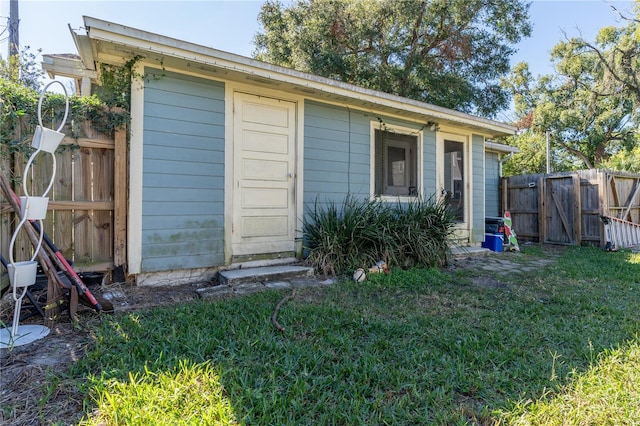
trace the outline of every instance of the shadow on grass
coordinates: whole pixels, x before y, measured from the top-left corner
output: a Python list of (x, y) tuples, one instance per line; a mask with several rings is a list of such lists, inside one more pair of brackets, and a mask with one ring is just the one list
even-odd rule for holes
[[(72, 372), (80, 383), (89, 373), (88, 389), (97, 409), (87, 423), (189, 424), (196, 420), (204, 424), (453, 424), (513, 422), (535, 405), (525, 402), (562, 397), (566, 385), (599, 369), (593, 367), (620, 344), (634, 339), (638, 331), (637, 307), (640, 300), (640, 274), (636, 255), (579, 248), (565, 250), (553, 264), (539, 270), (496, 278), (500, 286), (476, 286), (474, 280), (488, 273), (480, 271), (396, 270), (389, 276), (378, 276), (360, 284), (348, 282), (325, 288), (303, 289), (282, 308), (279, 319), (287, 332), (277, 332), (269, 320), (274, 308), (285, 293), (273, 292), (211, 303), (200, 302), (113, 317), (96, 330), (95, 346)], [(520, 260), (540, 257), (523, 253)]]

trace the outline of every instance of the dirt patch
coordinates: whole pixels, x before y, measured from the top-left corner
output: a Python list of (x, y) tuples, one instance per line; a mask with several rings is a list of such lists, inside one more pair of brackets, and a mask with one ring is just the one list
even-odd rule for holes
[(495, 278), (491, 276), (482, 276), (473, 278), (473, 284), (479, 287), (506, 290), (508, 290), (508, 285)]
[[(84, 354), (84, 348), (90, 341), (88, 332), (75, 328), (70, 322), (64, 323), (60, 322), (52, 327), (49, 335), (43, 339), (23, 346), (16, 347), (11, 350), (0, 349), (0, 423), (7, 426), (51, 424), (57, 422), (64, 424), (76, 423), (81, 419), (84, 395), (76, 389), (54, 382), (53, 376), (49, 371), (61, 371), (67, 369)], [(47, 406), (40, 410), (39, 408), (46, 397)], [(46, 413), (46, 417), (38, 416), (39, 412)], [(53, 393), (48, 396), (48, 391)]]
[[(84, 355), (87, 345), (91, 344), (90, 328), (109, 314), (98, 314), (91, 308), (80, 306), (77, 315), (78, 321), (72, 321), (68, 313), (63, 309), (58, 320), (51, 326), (49, 335), (32, 343), (10, 349), (0, 349), (0, 424), (7, 426), (17, 426), (58, 424), (77, 424), (83, 415), (83, 400), (86, 396), (79, 390), (59, 382), (60, 378), (54, 376), (49, 371), (61, 372), (66, 370)], [(115, 284), (90, 288), (92, 293), (110, 301), (114, 306), (116, 314), (126, 313), (153, 307), (172, 305), (197, 299), (196, 289), (212, 284), (208, 282), (175, 286), (149, 287), (139, 287), (123, 284)], [(14, 310), (14, 301), (9, 291), (0, 301), (0, 319), (3, 324), (10, 324)], [(20, 320), (20, 324), (43, 324), (44, 320), (39, 314)], [(25, 297), (22, 312), (28, 315), (31, 305)], [(33, 291), (34, 297), (40, 300), (47, 298), (45, 292)], [(41, 406), (46, 399), (46, 406)]]

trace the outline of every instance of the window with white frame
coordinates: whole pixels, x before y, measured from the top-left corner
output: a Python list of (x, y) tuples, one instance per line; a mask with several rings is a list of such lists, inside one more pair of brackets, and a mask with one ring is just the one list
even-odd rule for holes
[(374, 151), (375, 163), (374, 170), (375, 182), (374, 195), (379, 196), (415, 196), (419, 195), (418, 174), (418, 137), (414, 135), (392, 132), (394, 131), (376, 129)]
[(445, 155), (444, 162), (444, 176), (445, 174), (444, 189), (446, 192), (446, 200), (457, 222), (464, 222), (465, 212), (465, 168), (464, 143), (456, 141), (444, 140), (444, 151)]

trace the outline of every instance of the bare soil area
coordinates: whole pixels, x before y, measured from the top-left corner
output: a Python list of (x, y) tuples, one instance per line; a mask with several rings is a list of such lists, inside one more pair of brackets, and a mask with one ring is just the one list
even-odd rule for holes
[[(85, 396), (80, 390), (59, 382), (48, 370), (59, 372), (67, 369), (84, 355), (86, 346), (91, 343), (90, 327), (101, 321), (107, 314), (98, 314), (93, 309), (80, 305), (77, 314), (77, 321), (72, 321), (68, 313), (63, 308), (57, 321), (51, 325), (49, 335), (32, 343), (7, 349), (0, 349), (0, 424), (7, 426), (45, 425), (56, 424), (77, 424), (83, 414), (83, 400)], [(196, 289), (212, 283), (199, 283), (186, 285), (153, 287), (139, 287), (123, 284), (115, 284), (90, 288), (92, 293), (110, 301), (113, 305), (116, 314), (131, 312), (142, 309), (175, 304), (197, 299)], [(14, 301), (10, 291), (0, 299), (0, 325), (10, 324), (14, 310)], [(32, 310), (30, 302), (25, 298), (23, 304), (23, 319), (20, 324), (34, 324), (43, 325), (44, 319), (38, 314), (24, 318)], [(46, 300), (46, 295), (33, 291), (34, 296)], [(47, 406), (42, 408), (45, 398)], [(43, 417), (39, 412), (48, 414)]]

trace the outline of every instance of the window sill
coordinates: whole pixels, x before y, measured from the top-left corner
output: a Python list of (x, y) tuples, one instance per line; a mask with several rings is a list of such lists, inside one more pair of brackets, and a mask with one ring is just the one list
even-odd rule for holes
[(418, 195), (414, 196), (403, 196), (381, 195), (372, 195), (371, 198), (373, 200), (377, 200), (385, 202), (409, 202), (417, 200), (419, 197)]

